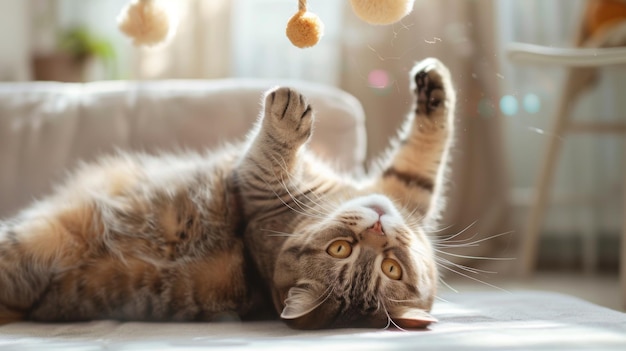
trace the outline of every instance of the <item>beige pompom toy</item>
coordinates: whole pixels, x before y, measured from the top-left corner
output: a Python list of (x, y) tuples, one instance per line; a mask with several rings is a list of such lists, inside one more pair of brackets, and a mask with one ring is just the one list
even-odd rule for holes
[[(369, 24), (386, 25), (394, 23), (399, 21), (413, 10), (414, 0), (350, 0), (353, 10), (358, 17)], [(289, 21), (287, 25), (286, 32), (287, 36), (292, 44), (300, 48), (305, 48), (313, 46), (318, 42), (323, 34), (323, 24), (318, 16), (306, 10), (306, 0), (299, 0), (299, 7), (298, 11)]]
[(154, 46), (166, 40), (173, 28), (168, 12), (164, 8), (160, 7), (156, 0), (134, 0), (125, 7), (117, 18), (119, 29), (133, 40), (133, 44), (137, 46)]
[(399, 21), (413, 10), (414, 0), (350, 0), (353, 10), (358, 17), (369, 24), (382, 25), (388, 25)]

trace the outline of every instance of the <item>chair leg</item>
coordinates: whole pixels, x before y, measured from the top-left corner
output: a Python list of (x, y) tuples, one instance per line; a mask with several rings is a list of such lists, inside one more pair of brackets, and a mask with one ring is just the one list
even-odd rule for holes
[(547, 207), (551, 187), (550, 187), (561, 146), (567, 130), (571, 108), (578, 96), (588, 84), (591, 71), (584, 69), (569, 69), (563, 87), (563, 92), (559, 99), (551, 133), (547, 135), (549, 137), (547, 150), (537, 180), (538, 185), (535, 192), (531, 206), (527, 224), (527, 228), (522, 239), (521, 252), (522, 264), (521, 262), (522, 275), (529, 277), (534, 273), (538, 249), (540, 229)]
[[(620, 269), (621, 292), (622, 304), (622, 309), (626, 312), (626, 214), (623, 218), (622, 234), (621, 241)], [(625, 181), (623, 190), (624, 194), (623, 212), (626, 213), (626, 183)], [(626, 147), (623, 148), (626, 152)], [(626, 139), (624, 142), (626, 146)], [(625, 173), (625, 180), (626, 178), (626, 171)]]
[(545, 154), (537, 181), (538, 185), (535, 191), (529, 214), (526, 231), (522, 240), (522, 275), (529, 277), (534, 273), (537, 255), (540, 230), (540, 226), (543, 220), (550, 191), (550, 187), (562, 141), (561, 139), (565, 128), (567, 116), (565, 111), (559, 111), (556, 117), (548, 143), (547, 153)]

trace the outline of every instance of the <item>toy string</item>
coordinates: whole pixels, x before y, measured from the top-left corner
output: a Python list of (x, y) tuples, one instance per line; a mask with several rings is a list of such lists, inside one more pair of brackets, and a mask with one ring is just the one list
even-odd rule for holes
[(306, 0), (299, 0), (299, 11), (306, 11)]

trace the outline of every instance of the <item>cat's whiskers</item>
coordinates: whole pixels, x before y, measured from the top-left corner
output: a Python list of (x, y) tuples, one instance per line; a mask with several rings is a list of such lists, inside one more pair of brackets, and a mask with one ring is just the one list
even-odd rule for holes
[(439, 301), (446, 303), (447, 303), (451, 302), (437, 295), (433, 296)]
[(282, 203), (283, 204), (288, 208), (298, 214), (309, 217), (319, 219), (326, 219), (325, 217), (303, 212), (297, 210), (291, 206), (286, 202), (283, 199), (272, 187), (265, 179), (264, 181), (267, 186)]
[[(287, 187), (285, 180), (281, 177), (280, 181), (281, 181), (286, 190), (287, 190), (294, 201), (298, 201), (303, 204), (307, 205), (310, 209), (315, 211), (324, 216), (326, 216), (333, 211), (324, 207), (321, 202), (316, 202), (307, 195), (304, 190), (300, 190), (300, 194), (310, 202), (316, 206), (314, 207), (310, 206), (301, 201), (294, 198)], [(289, 179), (289, 183), (293, 183), (298, 180), (294, 178), (287, 168), (284, 158), (280, 156), (282, 163), (279, 163), (275, 156), (271, 155), (276, 163), (280, 165), (284, 173)], [(309, 187), (301, 186), (304, 184), (298, 184), (299, 186), (295, 186), (296, 190), (301, 187), (306, 188), (309, 192), (313, 194), (317, 197), (319, 201), (320, 199), (316, 192)], [(325, 211), (327, 212), (319, 211), (318, 207)], [(278, 178), (275, 174), (275, 177), (278, 181)]]
[(301, 234), (292, 233), (288, 233), (265, 228), (262, 228), (259, 230), (274, 233), (272, 234), (267, 234), (267, 236), (271, 236), (274, 237), (274, 236), (281, 237), (285, 237), (298, 236)]
[(418, 298), (414, 299), (406, 299), (400, 300), (398, 299), (388, 298), (386, 299), (392, 302), (399, 303), (408, 303), (419, 302), (419, 300)]
[(496, 274), (499, 272), (493, 271), (489, 271), (471, 267), (453, 262), (444, 258), (438, 257), (436, 257), (437, 263), (437, 264), (442, 265), (446, 264), (447, 265), (451, 265), (468, 272), (479, 275), (482, 273), (485, 274)]
[(388, 312), (388, 310), (385, 305), (384, 303), (381, 303), (383, 307), (383, 311), (384, 311), (386, 316), (387, 316), (388, 321), (386, 326), (382, 329), (385, 330), (387, 329), (393, 324), (398, 330), (406, 332), (407, 330), (401, 327), (394, 321), (393, 320)]
[(477, 231), (469, 237), (464, 239), (452, 240), (450, 236), (439, 239), (441, 240), (433, 239), (434, 243), (456, 244), (457, 244), (461, 245), (465, 243), (469, 243), (476, 239), (476, 238), (481, 234)]
[(442, 227), (438, 229), (431, 228), (429, 229), (429, 233), (438, 233), (449, 229), (455, 225), (451, 224), (450, 225), (443, 227)]
[[(299, 191), (301, 196), (310, 202), (314, 206), (306, 205), (310, 208), (326, 216), (333, 212), (332, 207), (327, 207), (328, 203), (324, 204), (324, 199), (320, 198), (318, 194), (318, 191), (314, 191), (311, 187), (307, 186), (304, 184), (297, 184), (296, 189), (303, 188)], [(311, 198), (308, 194), (312, 194), (316, 197), (317, 201)], [(287, 174), (290, 178), (290, 182), (295, 182), (291, 176), (288, 172)], [(298, 201), (305, 203), (299, 200)]]
[(478, 260), (482, 260), (503, 261), (509, 261), (514, 260), (517, 258), (511, 257), (496, 257), (476, 256), (468, 255), (456, 254), (448, 252), (435, 248), (433, 248), (436, 252), (447, 255), (459, 258), (464, 258)]
[(333, 285), (329, 285), (325, 291), (315, 300), (316, 302), (321, 299), (321, 301), (316, 305), (319, 306), (326, 302), (334, 292), (335, 287)]
[(325, 200), (327, 199), (325, 199), (320, 197), (317, 191), (313, 191), (310, 187), (306, 187), (306, 188), (310, 193), (314, 195), (317, 200), (311, 199), (306, 193), (302, 192), (302, 195), (308, 199), (312, 203), (328, 213), (332, 213), (333, 211), (333, 207), (327, 207), (331, 204)]
[[(421, 299), (417, 298), (413, 299), (408, 299), (398, 300), (400, 299), (387, 298), (387, 300), (392, 302), (400, 304), (405, 303), (419, 303)], [(446, 300), (439, 296), (435, 295), (435, 298), (440, 301), (444, 302), (448, 302), (450, 301)], [(440, 280), (445, 286), (446, 283), (441, 280), (441, 277)], [(451, 287), (447, 285), (451, 290), (453, 289)]]
[[(498, 274), (494, 271), (489, 271), (471, 267), (454, 262), (442, 256), (445, 255), (459, 258), (463, 258), (477, 260), (506, 261), (514, 260), (516, 258), (503, 257), (505, 258), (467, 255), (458, 254), (447, 252), (441, 249), (450, 248), (459, 248), (480, 246), (479, 243), (512, 233), (510, 232), (505, 232), (481, 239), (472, 241), (478, 233), (474, 235), (468, 240), (451, 240), (469, 229), (469, 228), (477, 222), (475, 221), (460, 232), (440, 241), (433, 240), (433, 250), (437, 253), (435, 260), (438, 267), (449, 271), (466, 278), (502, 291), (506, 290), (470, 275), (493, 274)], [(451, 286), (440, 276), (439, 281), (453, 292), (459, 292)], [(419, 254), (422, 254), (418, 248), (411, 248), (411, 250)]]
[[(450, 242), (455, 238), (459, 236), (465, 232), (475, 224), (477, 223), (477, 219), (464, 228), (464, 229), (457, 233), (448, 237), (433, 239), (434, 242)], [(474, 234), (469, 240), (473, 239), (477, 234)], [(465, 240), (460, 240), (460, 242), (461, 242), (469, 239), (463, 239)]]
[(274, 172), (274, 178), (281, 183), (281, 184), (286, 191), (289, 196), (294, 202), (302, 211), (298, 211), (287, 203), (282, 197), (282, 196), (277, 193), (268, 182), (264, 178), (263, 180), (269, 188), (284, 205), (293, 211), (299, 214), (313, 218), (322, 219), (326, 219), (326, 217), (322, 215), (318, 215), (309, 213), (307, 213), (305, 209), (299, 204), (297, 199), (293, 196), (289, 190), (288, 186), (285, 183), (283, 178), (279, 179), (277, 175)]
[[(487, 274), (497, 274), (497, 272), (484, 270), (467, 266), (453, 262), (443, 257), (436, 255), (435, 260), (436, 264), (441, 267), (448, 268), (443, 265), (451, 265), (456, 267), (460, 269), (474, 274), (478, 274), (482, 273)], [(468, 258), (490, 260), (510, 260), (513, 258), (496, 258), (488, 257), (472, 256), (468, 256), (458, 255), (464, 258)], [(418, 248), (411, 247), (410, 250), (420, 255), (424, 255), (424, 252)], [(450, 254), (440, 250), (434, 250), (439, 253)]]
[(460, 292), (454, 288), (443, 279), (444, 278), (440, 276), (439, 278), (439, 282), (446, 286), (449, 289), (455, 293), (456, 293)]
[(326, 199), (319, 197), (319, 193), (325, 194), (325, 192), (315, 191), (306, 185), (305, 189), (309, 192), (308, 193), (313, 195), (317, 199), (313, 199), (303, 190), (301, 191), (301, 195), (311, 202), (317, 210), (327, 216), (334, 212), (334, 208), (338, 206), (336, 205), (333, 207), (331, 203)]
[(508, 231), (501, 233), (497, 234), (481, 239), (472, 242), (466, 243), (462, 243), (465, 241), (453, 241), (449, 243), (434, 242), (433, 245), (437, 247), (446, 248), (457, 248), (468, 247), (479, 246), (479, 243), (489, 240), (494, 239), (501, 236), (508, 235), (514, 233), (514, 231)]
[(439, 265), (439, 267), (446, 269), (452, 272), (469, 279), (485, 285), (496, 289), (505, 292), (509, 293), (509, 291), (507, 290), (492, 284), (486, 282), (479, 279), (455, 270), (454, 269), (444, 265)]
[[(296, 205), (303, 211), (312, 211), (321, 216), (326, 216), (327, 214), (320, 211), (316, 208), (307, 204), (304, 202), (298, 199), (293, 195), (289, 189), (289, 186), (285, 183), (284, 179), (280, 179), (280, 181), (286, 191)], [(306, 206), (307, 208), (306, 209), (302, 206)]]
[(407, 206), (409, 205), (403, 205), (402, 207), (404, 211), (409, 212), (408, 215), (404, 216), (406, 218), (417, 225), (422, 223), (426, 216), (423, 214), (419, 214), (421, 215), (416, 218), (414, 218), (415, 213), (419, 210), (419, 207), (415, 206), (411, 211)]

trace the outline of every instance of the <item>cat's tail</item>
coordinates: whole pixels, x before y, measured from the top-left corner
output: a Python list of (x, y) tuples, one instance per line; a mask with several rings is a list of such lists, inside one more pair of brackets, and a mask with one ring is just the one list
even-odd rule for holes
[(16, 322), (24, 320), (24, 314), (18, 311), (13, 310), (7, 307), (0, 304), (0, 325)]
[[(43, 292), (49, 281), (51, 267), (36, 260), (32, 253), (28, 248), (28, 238), (21, 234), (20, 226), (14, 222), (0, 222), (0, 325), (25, 319), (33, 304)], [(39, 245), (47, 245), (44, 241)]]

